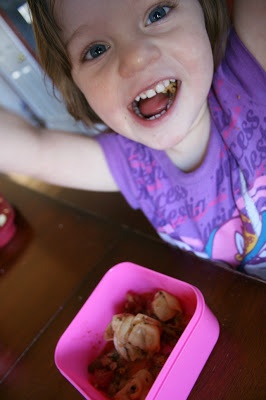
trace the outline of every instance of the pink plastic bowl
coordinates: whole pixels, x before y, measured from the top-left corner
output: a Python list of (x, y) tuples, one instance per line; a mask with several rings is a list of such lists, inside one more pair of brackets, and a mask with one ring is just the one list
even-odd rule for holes
[(60, 371), (76, 388), (86, 399), (95, 400), (102, 400), (107, 398), (89, 383), (88, 364), (98, 356), (105, 344), (103, 337), (104, 330), (110, 321), (113, 315), (120, 312), (119, 307), (125, 300), (125, 296), (128, 291), (132, 290), (138, 293), (142, 293), (156, 289), (163, 289), (180, 298), (184, 311), (193, 316), (171, 353), (149, 392), (146, 400), (171, 400), (175, 399), (182, 400), (187, 398), (211, 352), (219, 336), (219, 325), (217, 320), (206, 305), (202, 294), (196, 287), (168, 276), (125, 261), (111, 268), (104, 276), (74, 319), (60, 338), (55, 351), (55, 363)]

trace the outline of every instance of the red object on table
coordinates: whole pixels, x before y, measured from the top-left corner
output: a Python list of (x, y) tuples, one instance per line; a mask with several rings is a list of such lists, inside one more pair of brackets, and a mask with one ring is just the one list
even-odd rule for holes
[(14, 221), (15, 217), (15, 213), (13, 208), (3, 196), (0, 192), (0, 248), (6, 246), (13, 237), (16, 231), (16, 227)]

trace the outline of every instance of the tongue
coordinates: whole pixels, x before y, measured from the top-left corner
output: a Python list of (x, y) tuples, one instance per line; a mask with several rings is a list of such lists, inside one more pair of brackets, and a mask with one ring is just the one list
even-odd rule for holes
[(142, 99), (139, 102), (139, 109), (142, 115), (147, 118), (159, 114), (164, 110), (165, 110), (168, 104), (169, 99), (167, 94), (160, 93), (153, 97), (152, 98)]

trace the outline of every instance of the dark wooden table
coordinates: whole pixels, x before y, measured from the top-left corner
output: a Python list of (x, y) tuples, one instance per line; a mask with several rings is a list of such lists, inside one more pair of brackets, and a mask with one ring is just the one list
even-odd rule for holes
[(54, 363), (54, 351), (58, 339), (106, 271), (112, 266), (122, 261), (130, 261), (167, 274), (197, 286), (203, 294), (206, 302), (219, 320), (221, 329), (220, 337), (189, 397), (192, 400), (266, 400), (266, 285), (261, 281), (241, 275), (172, 248), (165, 244), (156, 236), (140, 214), (129, 209), (119, 194), (101, 194), (63, 189), (56, 199), (36, 192), (15, 183), (0, 175), (0, 190), (16, 209), (18, 230), (12, 242), (0, 251), (0, 398), (6, 400), (77, 400), (83, 397), (61, 376)]

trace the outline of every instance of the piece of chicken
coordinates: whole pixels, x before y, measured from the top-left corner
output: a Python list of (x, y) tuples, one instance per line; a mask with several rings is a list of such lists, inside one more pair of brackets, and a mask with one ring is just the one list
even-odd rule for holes
[(126, 384), (114, 397), (114, 400), (145, 400), (146, 397), (153, 383), (153, 378), (149, 371), (145, 369), (142, 369), (137, 372)]
[(145, 357), (149, 357), (160, 350), (161, 325), (160, 322), (143, 314), (137, 314), (136, 316), (124, 313), (125, 314), (118, 314), (113, 317), (105, 332), (105, 340), (114, 340), (114, 345), (119, 354), (125, 359), (130, 361), (134, 361)]
[(169, 320), (173, 318), (178, 315), (181, 315), (183, 312), (181, 305), (178, 299), (174, 296), (166, 292), (166, 291), (161, 290), (155, 293), (154, 299), (152, 303), (152, 310), (159, 320), (164, 322)]

